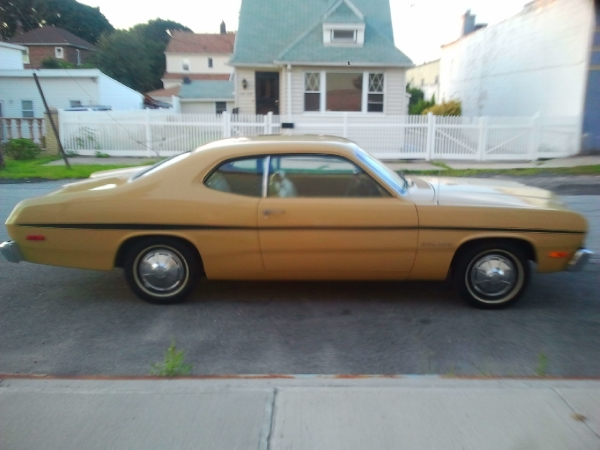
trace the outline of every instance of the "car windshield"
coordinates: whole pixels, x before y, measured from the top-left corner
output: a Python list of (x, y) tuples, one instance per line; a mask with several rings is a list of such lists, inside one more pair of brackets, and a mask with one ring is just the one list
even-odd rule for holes
[(408, 181), (403, 177), (389, 168), (380, 161), (378, 160), (359, 148), (355, 148), (354, 152), (358, 159), (370, 168), (389, 186), (398, 193), (402, 195), (406, 194), (406, 190), (408, 186)]
[(177, 155), (158, 162), (155, 164), (137, 173), (131, 177), (131, 181), (136, 179), (156, 172), (163, 169), (184, 159), (188, 157), (191, 153), (190, 151)]

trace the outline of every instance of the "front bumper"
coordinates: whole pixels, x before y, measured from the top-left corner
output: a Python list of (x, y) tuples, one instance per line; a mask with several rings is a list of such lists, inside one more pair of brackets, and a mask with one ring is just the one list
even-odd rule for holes
[(584, 248), (580, 248), (574, 255), (569, 262), (567, 266), (567, 271), (581, 271), (585, 265), (586, 265), (593, 253), (592, 251)]
[(18, 245), (15, 241), (10, 240), (3, 242), (0, 246), (0, 252), (4, 258), (8, 261), (12, 263), (18, 263), (24, 260)]

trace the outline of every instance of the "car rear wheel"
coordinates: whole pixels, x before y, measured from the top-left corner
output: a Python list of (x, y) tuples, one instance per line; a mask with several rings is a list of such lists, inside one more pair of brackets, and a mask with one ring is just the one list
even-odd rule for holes
[(147, 302), (159, 304), (170, 304), (183, 301), (192, 291), (200, 274), (200, 264), (198, 255), (188, 244), (173, 238), (163, 237), (165, 238), (148, 238), (134, 244), (128, 253), (124, 267), (127, 281), (134, 293)]
[(453, 270), (453, 276), (455, 287), (462, 297), (472, 306), (485, 309), (503, 308), (513, 304), (523, 293), (527, 286), (530, 276), (530, 265), (525, 253), (517, 244), (500, 242), (496, 243), (490, 242), (468, 247), (458, 255)]

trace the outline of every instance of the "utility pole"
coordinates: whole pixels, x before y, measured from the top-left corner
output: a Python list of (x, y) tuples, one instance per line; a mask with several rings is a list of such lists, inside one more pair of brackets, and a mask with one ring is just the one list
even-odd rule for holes
[(43, 101), (51, 126), (55, 135), (57, 139), (60, 152), (63, 159), (67, 167), (67, 168), (71, 168), (65, 153), (55, 124), (43, 92), (36, 73), (34, 71), (33, 76), (36, 84)]

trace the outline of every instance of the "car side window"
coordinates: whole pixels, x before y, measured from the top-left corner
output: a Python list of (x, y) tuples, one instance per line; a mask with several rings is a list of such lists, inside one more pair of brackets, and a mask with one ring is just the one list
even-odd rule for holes
[(305, 155), (284, 155), (280, 156), (272, 155), (270, 161), (268, 187), (267, 193), (269, 197), (308, 197), (331, 198), (380, 197), (390, 197), (389, 193), (378, 184), (373, 178), (357, 165), (342, 157), (331, 155), (303, 154)]
[(230, 160), (220, 164), (206, 179), (204, 184), (208, 187), (215, 190), (246, 196), (258, 197), (262, 197), (262, 183), (263, 177), (264, 157), (253, 157)]

